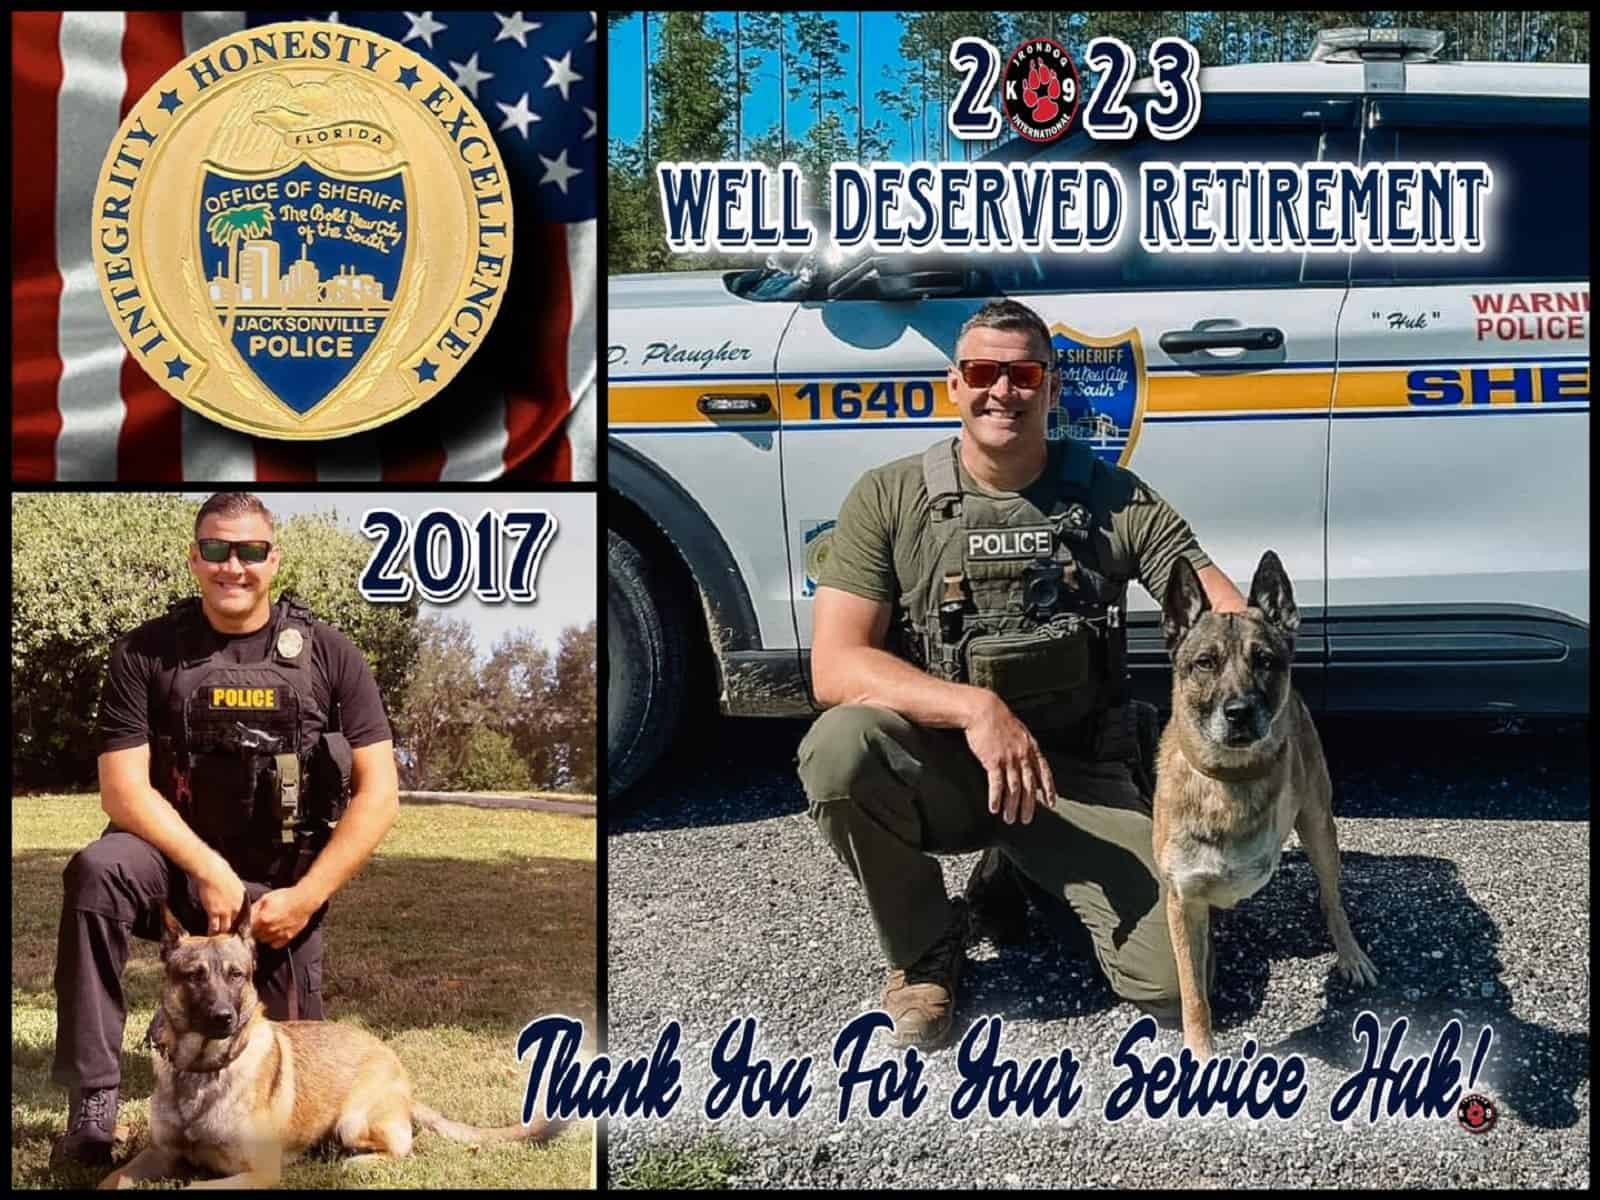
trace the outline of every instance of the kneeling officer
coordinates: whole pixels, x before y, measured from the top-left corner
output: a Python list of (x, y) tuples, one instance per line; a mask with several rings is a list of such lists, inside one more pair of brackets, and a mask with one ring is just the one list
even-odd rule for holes
[(398, 814), (398, 784), (392, 739), (376, 681), (356, 645), (288, 596), (271, 604), (268, 590), (281, 562), (268, 509), (251, 494), (223, 493), (210, 497), (197, 514), (188, 564), (201, 593), (119, 639), (112, 652), (98, 718), (100, 793), (110, 826), (67, 864), (56, 962), (57, 1030), (52, 1079), (71, 1090), (68, 1132), (53, 1154), (57, 1161), (109, 1163), (116, 1117), (126, 1006), (120, 980), (133, 935), (158, 941), (163, 900), (191, 932), (226, 932), (247, 902), (259, 948), (255, 985), (271, 1019), (322, 1019), (320, 927), (330, 898), (367, 860)]
[(936, 855), (987, 850), (980, 872), (999, 862), (1072, 911), (1116, 994), (1170, 1020), (1177, 1016), (1177, 977), (1151, 851), (1150, 791), (1126, 687), (1122, 614), (1129, 579), (1160, 597), (1175, 558), (1189, 558), (1217, 611), (1243, 611), (1246, 601), (1201, 550), (1185, 521), (1131, 472), (1100, 462), (1080, 443), (1047, 441), (1045, 423), (1060, 384), (1050, 332), (1032, 309), (1003, 299), (982, 307), (961, 329), (947, 383), (963, 426), (958, 438), (868, 472), (853, 488), (841, 509), (816, 595), (811, 663), (816, 699), (833, 707), (818, 719), (799, 749), (799, 773), (817, 826), (862, 889), (891, 971), (882, 998), (899, 1044), (938, 1045), (949, 1037), (968, 928), (966, 904), (948, 899)]

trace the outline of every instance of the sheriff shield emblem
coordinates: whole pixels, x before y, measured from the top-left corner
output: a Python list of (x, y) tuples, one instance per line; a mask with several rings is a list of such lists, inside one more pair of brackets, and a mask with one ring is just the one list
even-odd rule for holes
[(161, 76), (132, 106), (108, 148), (94, 196), (91, 246), (100, 293), (123, 344), (147, 378), (193, 411), (230, 428), (269, 438), (318, 440), (347, 437), (399, 419), (447, 388), (486, 340), (511, 278), (514, 231), (509, 177), (490, 128), (470, 96), (414, 48), (352, 26), (315, 21), (255, 25), (202, 46)]
[(1057, 405), (1050, 412), (1048, 435), (1053, 441), (1070, 437), (1087, 445), (1102, 461), (1123, 466), (1131, 459), (1141, 427), (1147, 401), (1147, 382), (1142, 344), (1136, 327), (1108, 337), (1090, 336), (1059, 323), (1051, 326), (1052, 344), (1056, 351), (1061, 384)]
[(206, 305), (229, 352), (222, 369), (245, 370), (300, 417), (325, 402), (379, 345), (405, 278), (411, 202), (405, 163), (368, 173), (335, 172), (304, 157), (285, 169), (250, 175), (207, 162), (201, 181), (197, 231)]

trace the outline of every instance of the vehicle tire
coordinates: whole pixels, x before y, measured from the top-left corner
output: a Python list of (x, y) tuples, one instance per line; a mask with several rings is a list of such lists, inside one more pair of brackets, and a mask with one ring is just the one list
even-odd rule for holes
[(608, 529), (607, 612), (607, 711), (608, 797), (617, 797), (637, 782), (655, 764), (672, 737), (686, 701), (688, 623), (677, 595), (633, 544)]

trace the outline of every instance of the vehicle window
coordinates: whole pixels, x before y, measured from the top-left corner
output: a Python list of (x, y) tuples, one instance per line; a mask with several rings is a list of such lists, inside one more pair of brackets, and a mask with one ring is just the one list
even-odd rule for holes
[(1481, 253), (1387, 255), (1395, 282), (1559, 281), (1588, 279), (1590, 194), (1588, 129), (1584, 127), (1396, 128), (1396, 158), (1430, 162), (1482, 159), (1494, 170), (1495, 185), (1489, 203), (1488, 243)]
[[(1248, 288), (1299, 285), (1305, 255), (1241, 251), (1204, 254), (1150, 254), (1143, 251), (1138, 240), (1138, 215), (1135, 210), (1126, 216), (1121, 238), (1115, 249), (1105, 254), (1025, 254), (985, 256), (983, 266), (1000, 290), (1008, 293), (1038, 291), (1194, 290), (1212, 288)], [(1146, 137), (1127, 144), (1095, 141), (1080, 133), (1042, 151), (1035, 162), (1092, 159), (1113, 163), (1122, 174), (1130, 204), (1137, 203), (1141, 163), (1148, 161), (1316, 161), (1319, 157), (1319, 128), (1311, 124), (1282, 126), (1202, 125), (1179, 143), (1167, 143)]]

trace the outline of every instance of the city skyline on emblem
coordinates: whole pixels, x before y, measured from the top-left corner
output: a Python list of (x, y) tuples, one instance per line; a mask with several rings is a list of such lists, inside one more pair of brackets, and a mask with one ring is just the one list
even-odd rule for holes
[(224, 263), (218, 262), (215, 275), (207, 281), (208, 298), (219, 310), (231, 308), (325, 308), (388, 309), (391, 305), (380, 280), (350, 264), (339, 264), (334, 275), (324, 281), (317, 263), (308, 258), (309, 244), (300, 240), (300, 255), (282, 275), (277, 274), (282, 246), (277, 239), (246, 240), (239, 248), (233, 275), (226, 275)]

